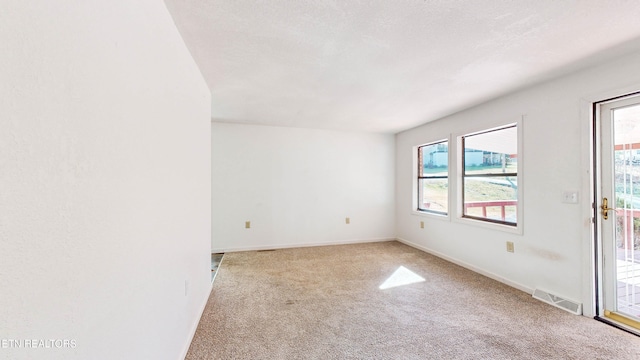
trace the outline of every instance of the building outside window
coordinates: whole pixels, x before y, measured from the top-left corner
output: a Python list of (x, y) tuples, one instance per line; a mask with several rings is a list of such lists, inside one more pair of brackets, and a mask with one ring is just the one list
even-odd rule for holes
[(518, 160), (517, 147), (518, 138), (517, 127), (515, 124), (499, 128), (462, 136), (462, 147), (463, 151), (462, 160), (463, 167), (462, 180), (462, 191), (463, 217), (513, 226), (517, 226), (518, 196)]
[(448, 140), (438, 142), (424, 145), (417, 147), (418, 155), (418, 203), (417, 207), (419, 211), (428, 212), (445, 215), (448, 214), (449, 173), (448, 160)]

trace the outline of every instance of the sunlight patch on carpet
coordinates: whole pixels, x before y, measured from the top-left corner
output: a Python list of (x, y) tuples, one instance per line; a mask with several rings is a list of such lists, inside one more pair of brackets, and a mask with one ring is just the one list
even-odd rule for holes
[(383, 290), (395, 287), (416, 283), (425, 281), (425, 279), (408, 269), (401, 265), (394, 273), (379, 286), (379, 289)]

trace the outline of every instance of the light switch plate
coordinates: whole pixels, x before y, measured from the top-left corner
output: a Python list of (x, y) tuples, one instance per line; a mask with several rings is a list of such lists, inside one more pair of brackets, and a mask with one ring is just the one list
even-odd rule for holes
[(563, 191), (562, 196), (562, 202), (564, 203), (575, 204), (579, 203), (579, 192), (577, 191)]

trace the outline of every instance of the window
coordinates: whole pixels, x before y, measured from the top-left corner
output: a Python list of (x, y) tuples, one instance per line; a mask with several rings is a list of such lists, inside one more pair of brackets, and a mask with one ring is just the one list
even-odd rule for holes
[(448, 177), (448, 140), (438, 142), (424, 145), (417, 147), (418, 155), (418, 203), (417, 208), (421, 211), (447, 215), (448, 211), (448, 188), (449, 184)]
[(518, 167), (517, 146), (518, 138), (517, 125), (513, 124), (505, 127), (462, 136), (462, 147), (463, 151), (462, 160), (462, 188), (463, 218), (469, 218), (513, 226), (517, 226), (518, 192)]

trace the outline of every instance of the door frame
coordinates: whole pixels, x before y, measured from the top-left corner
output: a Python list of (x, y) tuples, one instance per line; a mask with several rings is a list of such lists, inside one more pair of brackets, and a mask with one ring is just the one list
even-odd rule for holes
[(584, 93), (578, 95), (578, 114), (580, 138), (580, 167), (583, 180), (579, 189), (581, 193), (580, 208), (581, 229), (580, 240), (582, 245), (581, 252), (582, 261), (580, 270), (582, 274), (581, 281), (582, 295), (580, 299), (583, 305), (583, 316), (594, 318), (598, 316), (596, 312), (596, 298), (598, 289), (596, 283), (597, 254), (595, 250), (597, 229), (594, 222), (595, 216), (595, 196), (599, 193), (595, 191), (596, 183), (596, 178), (599, 174), (595, 161), (599, 155), (596, 145), (595, 118), (597, 108), (595, 104), (608, 99), (612, 99), (627, 94), (640, 93), (640, 82), (631, 85)]
[[(602, 283), (605, 272), (602, 253), (603, 246), (601, 232), (602, 217), (600, 215), (599, 207), (603, 195), (601, 191), (602, 168), (600, 159), (602, 155), (601, 112), (602, 105), (627, 98), (640, 97), (640, 91), (636, 86), (633, 90), (629, 89), (620, 91), (615, 96), (604, 96), (597, 100), (588, 101), (590, 108), (589, 114), (590, 134), (590, 148), (588, 152), (590, 156), (590, 171), (592, 175), (590, 180), (591, 194), (588, 206), (591, 219), (590, 243), (591, 262), (589, 271), (584, 274), (591, 274), (590, 290), (592, 303), (590, 309), (584, 304), (585, 310), (590, 310), (592, 314), (585, 311), (585, 316), (592, 316), (598, 320), (636, 335), (640, 335), (640, 331), (629, 327), (619, 322), (614, 321), (604, 316), (604, 291)], [(581, 108), (585, 105), (583, 99)]]

